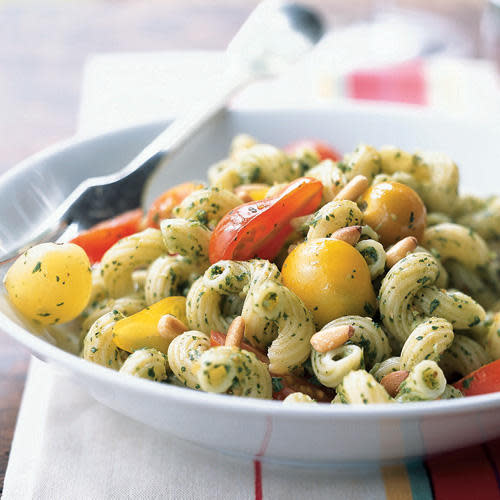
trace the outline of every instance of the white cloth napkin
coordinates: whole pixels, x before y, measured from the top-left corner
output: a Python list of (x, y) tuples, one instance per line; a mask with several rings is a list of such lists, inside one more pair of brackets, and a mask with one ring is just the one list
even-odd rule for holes
[[(251, 461), (227, 457), (162, 434), (115, 412), (96, 402), (81, 389), (40, 361), (32, 359), (12, 447), (4, 488), (3, 500), (44, 499), (187, 499), (295, 499), (370, 499), (392, 497), (387, 489), (387, 478), (392, 472), (375, 467), (368, 469), (301, 469), (263, 464), (259, 475), (259, 466)], [(121, 54), (99, 55), (90, 60), (85, 72), (78, 133), (90, 134), (121, 126), (172, 116), (179, 112), (200, 89), (205, 78), (222, 68), (223, 60), (220, 53)], [(256, 102), (276, 106), (299, 103), (304, 105), (337, 95), (333, 83), (326, 92), (321, 75), (311, 73), (309, 78), (285, 80), (255, 85), (234, 101), (240, 107), (251, 106)]]
[[(81, 389), (47, 365), (33, 358), (30, 368), (12, 449), (3, 496), (3, 500), (38, 499), (180, 499), (231, 499), (238, 500), (260, 498), (256, 494), (254, 462), (222, 455), (161, 433), (121, 415), (95, 401)], [(262, 498), (287, 499), (306, 496), (311, 499), (368, 499), (385, 498), (384, 487), (378, 468), (365, 472), (364, 481), (359, 481), (359, 470), (344, 469), (335, 473), (328, 469), (303, 469), (264, 465), (262, 472)]]

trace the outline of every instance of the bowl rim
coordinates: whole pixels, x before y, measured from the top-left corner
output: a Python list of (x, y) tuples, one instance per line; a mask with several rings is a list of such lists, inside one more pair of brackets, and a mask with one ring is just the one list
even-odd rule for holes
[[(268, 416), (319, 419), (331, 418), (363, 420), (368, 417), (417, 419), (423, 416), (437, 416), (456, 413), (471, 413), (481, 410), (500, 408), (500, 392), (442, 401), (414, 402), (399, 404), (390, 403), (366, 405), (361, 404), (341, 405), (322, 404), (312, 405), (283, 405), (281, 401), (236, 397), (230, 395), (207, 393), (169, 384), (156, 382), (131, 376), (127, 377), (118, 372), (83, 359), (56, 346), (30, 332), (16, 323), (0, 311), (0, 324), (2, 330), (31, 351), (42, 357), (62, 366), (71, 372), (99, 381), (153, 397), (170, 399), (177, 402), (216, 410), (243, 413), (251, 412)], [(225, 112), (236, 114), (259, 115), (277, 112), (300, 113), (331, 113), (337, 111), (359, 114), (371, 114), (453, 122), (461, 122), (462, 126), (471, 126), (471, 117), (458, 117), (438, 111), (404, 105), (365, 103), (343, 103), (338, 104), (298, 107), (290, 107), (275, 109), (269, 107), (245, 109), (231, 109)], [(61, 151), (77, 146), (90, 145), (95, 141), (134, 132), (142, 129), (159, 127), (166, 124), (169, 120), (155, 120), (108, 131), (85, 136), (77, 135), (57, 143), (23, 160), (0, 177), (0, 187), (13, 176), (24, 170), (28, 170), (38, 163)], [(482, 119), (472, 119), (472, 123), (487, 124), (500, 130), (500, 124)]]

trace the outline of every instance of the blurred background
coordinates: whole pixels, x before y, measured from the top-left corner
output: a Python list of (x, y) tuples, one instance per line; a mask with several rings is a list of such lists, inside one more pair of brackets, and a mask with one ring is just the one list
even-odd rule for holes
[[(32, 0), (0, 0), (0, 173), (29, 155), (75, 132), (83, 87), (98, 86), (105, 80), (106, 71), (115, 71), (113, 92), (117, 92), (123, 108), (128, 108), (127, 93), (136, 81), (140, 87), (143, 78), (155, 78), (154, 63), (136, 66), (136, 73), (146, 69), (146, 74), (133, 76), (123, 59), (125, 68), (118, 65), (116, 57), (92, 57), (99, 53), (128, 53), (191, 50), (220, 50), (225, 46), (257, 2), (252, 0)], [(439, 104), (444, 110), (494, 115), (495, 107), (490, 105), (494, 94), (498, 99), (498, 68), (500, 64), (500, 0), (305, 0), (323, 12), (332, 31), (316, 56), (306, 91), (316, 100), (330, 102), (343, 97), (411, 102), (415, 104)], [(28, 354), (2, 334), (0, 343), (0, 491), (28, 361)], [(102, 106), (103, 119), (106, 114), (106, 105), (94, 98), (94, 108)], [(419, 86), (424, 78), (429, 89), (423, 96)], [(168, 66), (164, 66), (162, 78), (169, 80)], [(128, 87), (120, 94), (120, 76)], [(160, 105), (156, 115), (163, 116)]]
[[(1, 170), (49, 144), (74, 132), (85, 61), (89, 55), (99, 52), (132, 51), (155, 51), (193, 49), (222, 49), (257, 2), (253, 0), (151, 0), (147, 2), (136, 0), (0, 0), (0, 125), (0, 166)], [(357, 58), (364, 49), (372, 55), (377, 51), (385, 55), (391, 49), (395, 58), (442, 52), (462, 57), (494, 57), (495, 29), (500, 31), (500, 6), (495, 13), (492, 0), (489, 9), (486, 0), (404, 0), (394, 1), (372, 0), (315, 0), (306, 2), (314, 5), (325, 14), (334, 32), (341, 33), (343, 29), (355, 26), (378, 26), (377, 31), (372, 33), (371, 42), (353, 49)], [(398, 37), (399, 44), (382, 44), (388, 30)], [(372, 46), (375, 39), (381, 46)]]

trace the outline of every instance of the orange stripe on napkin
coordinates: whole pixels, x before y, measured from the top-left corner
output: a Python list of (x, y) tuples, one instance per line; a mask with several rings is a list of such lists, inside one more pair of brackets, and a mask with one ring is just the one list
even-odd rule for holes
[(387, 500), (413, 500), (410, 482), (407, 470), (404, 464), (383, 466), (381, 469), (382, 478), (384, 483), (385, 491)]

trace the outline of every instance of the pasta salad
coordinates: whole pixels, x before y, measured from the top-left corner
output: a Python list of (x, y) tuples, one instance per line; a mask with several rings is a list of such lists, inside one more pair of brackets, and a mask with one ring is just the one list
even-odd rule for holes
[(459, 173), (456, 164), (444, 154), (424, 152), (410, 153), (394, 147), (375, 148), (365, 144), (343, 156), (324, 143), (305, 139), (281, 149), (258, 141), (247, 134), (233, 139), (228, 156), (208, 169), (208, 183), (187, 182), (165, 191), (146, 212), (135, 210), (95, 226), (68, 243), (37, 244), (18, 258), (10, 268), (4, 281), (9, 300), (24, 317), (38, 325), (76, 324), (80, 332), (79, 351), (82, 358), (128, 375), (219, 394), (281, 400), (286, 404), (309, 403), (360, 404), (429, 401), (500, 391), (500, 197), (482, 198), (459, 194)]

